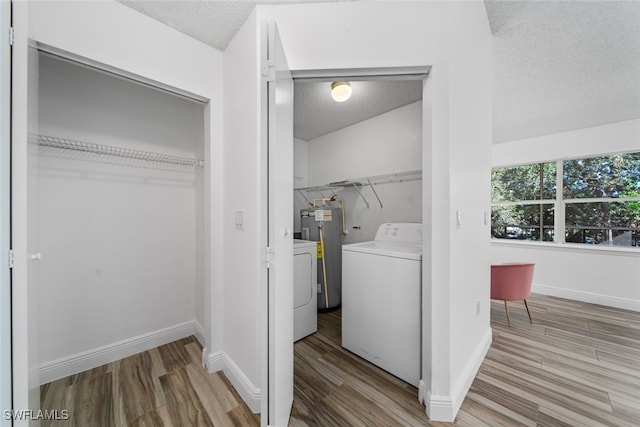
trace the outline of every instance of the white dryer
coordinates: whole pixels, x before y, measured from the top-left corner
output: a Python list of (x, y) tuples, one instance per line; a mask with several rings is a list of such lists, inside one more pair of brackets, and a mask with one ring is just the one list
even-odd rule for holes
[(386, 223), (379, 227), (374, 241), (343, 245), (342, 339), (343, 347), (409, 383), (417, 387), (420, 379), (421, 365), (421, 296), (422, 224), (410, 223)]
[(294, 240), (294, 342), (317, 331), (317, 242), (301, 240)]

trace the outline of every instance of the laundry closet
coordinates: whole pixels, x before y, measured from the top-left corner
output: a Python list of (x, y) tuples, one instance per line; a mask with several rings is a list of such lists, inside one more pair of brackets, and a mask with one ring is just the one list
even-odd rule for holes
[(202, 341), (205, 314), (204, 237), (204, 141), (204, 105), (198, 101), (46, 53), (38, 53), (37, 130), (29, 136), (31, 175), (34, 180), (35, 215), (29, 226), (37, 241), (38, 253), (32, 256), (38, 264), (38, 340), (41, 384), (106, 363), (155, 346), (194, 334)]
[[(397, 79), (349, 82), (353, 96), (345, 102), (335, 102), (330, 96), (332, 81), (295, 80), (294, 119), (294, 228), (296, 238), (317, 242), (316, 276), (311, 278), (311, 286), (307, 277), (294, 277), (295, 295), (311, 287), (311, 295), (317, 293), (317, 307), (321, 313), (335, 310), (342, 319), (342, 346), (347, 348), (345, 326), (354, 307), (353, 300), (360, 306), (381, 297), (367, 278), (369, 267), (357, 267), (354, 282), (366, 283), (362, 292), (357, 291), (347, 308), (343, 303), (344, 281), (350, 277), (343, 248), (378, 239), (378, 230), (386, 224), (408, 225), (415, 250), (422, 254), (422, 168), (423, 162), (422, 79)], [(413, 351), (411, 381), (404, 379), (416, 386), (420, 376), (420, 324), (421, 258), (416, 256), (412, 258), (413, 293), (406, 303), (412, 307), (411, 323), (415, 329), (411, 339)], [(393, 303), (389, 301), (365, 308), (372, 322), (355, 335), (372, 334), (386, 327), (384, 319)], [(310, 301), (297, 297), (294, 302), (294, 331), (300, 321), (301, 302)], [(295, 249), (304, 245), (299, 241), (294, 241), (294, 262), (298, 254)], [(403, 234), (391, 225), (389, 235)], [(358, 317), (365, 312), (355, 307)], [(410, 308), (401, 306), (399, 310), (409, 312)], [(402, 313), (394, 313), (395, 318), (402, 318)], [(381, 327), (376, 330), (375, 322), (381, 322)], [(307, 336), (316, 330), (307, 328)], [(382, 346), (394, 346), (392, 341)], [(372, 339), (385, 340), (379, 335)]]

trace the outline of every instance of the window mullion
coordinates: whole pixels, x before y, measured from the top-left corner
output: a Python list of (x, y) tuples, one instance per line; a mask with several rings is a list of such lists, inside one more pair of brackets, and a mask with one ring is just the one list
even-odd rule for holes
[(603, 197), (599, 198), (586, 198), (568, 199), (564, 199), (564, 203), (614, 203), (629, 202), (640, 201), (640, 197), (619, 197), (615, 198), (609, 197)]
[(564, 244), (565, 242), (565, 231), (566, 227), (565, 220), (565, 207), (563, 191), (564, 187), (563, 182), (563, 160), (556, 160), (556, 200), (554, 206), (555, 210), (554, 221), (554, 239), (555, 243)]

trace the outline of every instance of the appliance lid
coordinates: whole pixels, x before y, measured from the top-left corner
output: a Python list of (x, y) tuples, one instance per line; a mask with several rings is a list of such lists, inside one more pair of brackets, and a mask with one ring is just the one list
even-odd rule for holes
[(422, 245), (423, 238), (422, 233), (422, 223), (384, 223), (379, 226), (374, 240), (377, 241), (401, 243), (417, 245)]

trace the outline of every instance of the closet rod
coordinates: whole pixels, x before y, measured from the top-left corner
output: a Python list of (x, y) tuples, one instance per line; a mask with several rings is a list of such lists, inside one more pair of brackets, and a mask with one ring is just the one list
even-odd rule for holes
[(40, 146), (85, 152), (118, 157), (154, 162), (167, 163), (188, 166), (204, 166), (204, 161), (190, 158), (166, 154), (111, 146), (50, 136), (42, 135), (37, 135), (37, 141)]

